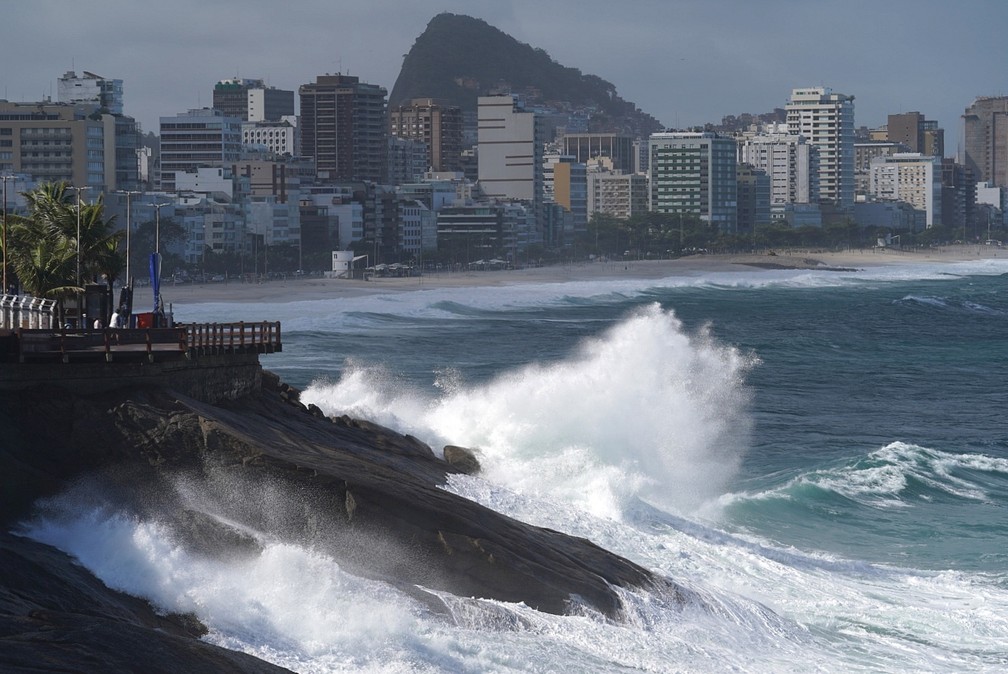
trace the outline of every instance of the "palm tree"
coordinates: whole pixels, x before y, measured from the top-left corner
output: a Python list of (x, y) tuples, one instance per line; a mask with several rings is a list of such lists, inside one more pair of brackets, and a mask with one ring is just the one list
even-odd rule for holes
[(29, 217), (17, 219), (8, 242), (8, 256), (25, 291), (37, 296), (57, 299), (62, 322), (64, 311), (64, 300), (83, 292), (82, 280), (104, 278), (111, 307), (112, 286), (124, 267), (125, 259), (118, 246), (124, 233), (114, 231), (114, 218), (105, 219), (102, 198), (91, 204), (82, 204), (74, 198), (66, 182), (44, 184), (24, 194), (28, 203)]
[(76, 267), (76, 248), (73, 243), (62, 238), (52, 237), (41, 222), (24, 218), (15, 218), (9, 228), (8, 237), (9, 259), (23, 291), (36, 297), (56, 299), (60, 324), (64, 322), (65, 312), (64, 300), (75, 295), (80, 290), (73, 281)]

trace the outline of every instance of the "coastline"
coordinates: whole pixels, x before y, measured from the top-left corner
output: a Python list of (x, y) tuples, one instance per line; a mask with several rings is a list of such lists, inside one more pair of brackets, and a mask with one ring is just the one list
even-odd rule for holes
[(488, 287), (614, 279), (657, 279), (676, 276), (696, 276), (704, 273), (792, 269), (851, 271), (872, 267), (920, 264), (940, 264), (990, 259), (1008, 259), (1008, 248), (980, 245), (958, 245), (915, 251), (905, 251), (890, 249), (855, 249), (839, 252), (816, 250), (781, 250), (773, 254), (694, 255), (670, 260), (614, 260), (560, 264), (511, 270), (446, 272), (428, 273), (421, 277), (395, 278), (373, 278), (367, 281), (347, 279), (315, 278), (295, 278), (254, 283), (243, 283), (235, 280), (201, 284), (163, 284), (162, 290), (166, 303), (181, 306), (212, 302), (250, 303), (326, 299), (452, 287)]

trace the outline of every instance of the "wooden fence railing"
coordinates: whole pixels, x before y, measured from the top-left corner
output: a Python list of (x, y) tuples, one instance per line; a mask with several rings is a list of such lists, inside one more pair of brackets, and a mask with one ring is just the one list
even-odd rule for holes
[(281, 327), (279, 322), (258, 322), (254, 323), (239, 322), (235, 323), (214, 323), (190, 324), (183, 326), (187, 331), (187, 350), (202, 353), (221, 353), (253, 351), (259, 353), (270, 353), (282, 351)]
[(15, 331), (17, 342), (17, 357), (20, 362), (61, 360), (66, 363), (75, 360), (100, 360), (103, 356), (105, 361), (127, 360), (145, 357), (150, 360), (215, 354), (252, 353), (266, 354), (282, 351), (280, 322), (238, 322), (228, 323), (181, 324), (169, 328), (67, 330), (19, 329)]

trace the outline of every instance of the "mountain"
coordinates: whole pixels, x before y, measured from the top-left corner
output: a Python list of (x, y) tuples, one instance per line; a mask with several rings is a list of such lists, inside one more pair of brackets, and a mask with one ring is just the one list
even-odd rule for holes
[(522, 93), (528, 102), (550, 104), (560, 109), (584, 109), (591, 113), (591, 132), (624, 132), (645, 135), (662, 129), (662, 125), (654, 118), (619, 96), (614, 85), (594, 75), (584, 74), (578, 69), (560, 65), (545, 51), (520, 42), (482, 20), (462, 15), (443, 13), (434, 17), (406, 55), (400, 73), (389, 97), (390, 106), (400, 105), (414, 98), (436, 98), (461, 107), (465, 111), (476, 112), (478, 96), (501, 92)]

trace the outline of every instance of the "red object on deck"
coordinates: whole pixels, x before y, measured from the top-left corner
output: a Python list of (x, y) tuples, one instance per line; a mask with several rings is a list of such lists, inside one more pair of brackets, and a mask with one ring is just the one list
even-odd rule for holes
[(139, 313), (135, 314), (136, 322), (136, 328), (139, 329), (153, 328), (154, 316), (153, 312), (146, 312), (144, 313)]

